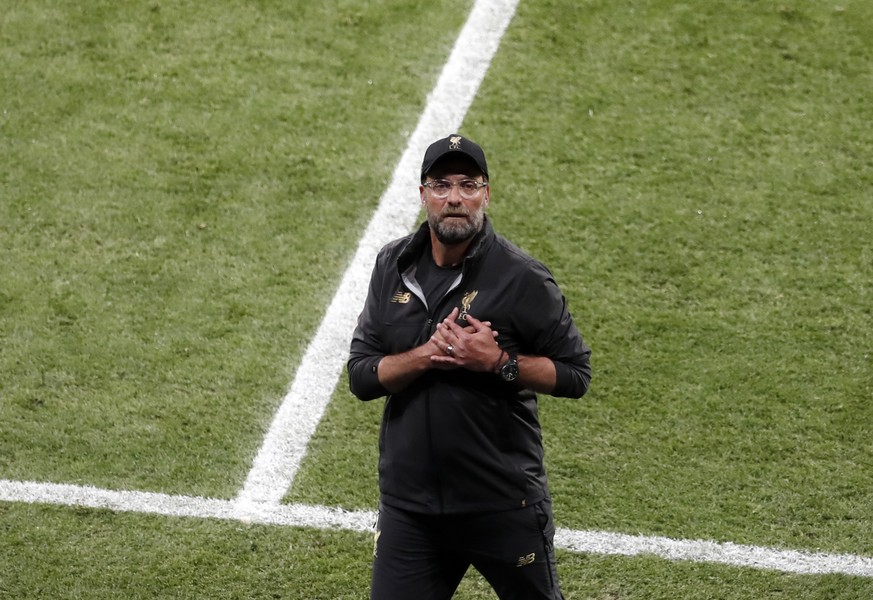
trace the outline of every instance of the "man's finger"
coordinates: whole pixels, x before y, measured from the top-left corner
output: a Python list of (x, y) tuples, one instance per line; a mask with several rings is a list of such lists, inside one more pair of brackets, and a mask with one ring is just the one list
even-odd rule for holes
[(459, 332), (463, 331), (463, 328), (456, 324), (454, 318), (452, 318), (450, 314), (440, 325), (457, 336)]
[(468, 314), (466, 318), (468, 324), (468, 331), (471, 327), (474, 333), (479, 333), (485, 331), (491, 331), (492, 337), (496, 339), (498, 337), (498, 333), (491, 328), (492, 324), (490, 321), (480, 321), (471, 315)]
[(469, 314), (465, 316), (467, 323), (474, 327), (477, 331), (482, 327), (483, 323), (481, 321)]

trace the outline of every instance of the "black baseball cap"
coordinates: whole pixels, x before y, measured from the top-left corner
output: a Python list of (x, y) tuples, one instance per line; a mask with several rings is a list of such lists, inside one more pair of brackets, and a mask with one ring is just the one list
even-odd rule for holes
[(434, 142), (428, 147), (425, 153), (421, 169), (421, 179), (423, 180), (432, 167), (441, 159), (447, 155), (456, 153), (470, 157), (487, 179), (488, 171), (485, 155), (481, 147), (474, 142), (458, 134), (453, 134)]

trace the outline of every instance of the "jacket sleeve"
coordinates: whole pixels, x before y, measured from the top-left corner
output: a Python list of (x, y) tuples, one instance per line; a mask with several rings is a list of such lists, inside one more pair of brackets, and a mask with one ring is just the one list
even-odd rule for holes
[(591, 351), (584, 341), (571, 315), (566, 299), (548, 269), (540, 263), (527, 276), (534, 278), (523, 286), (523, 310), (519, 312), (516, 325), (523, 334), (522, 339), (526, 340), (525, 347), (519, 349), (523, 353), (549, 357), (554, 362), (556, 370), (556, 386), (550, 395), (559, 397), (580, 398), (587, 392), (591, 377), (590, 355)]
[(380, 253), (372, 272), (366, 300), (352, 337), (348, 362), (349, 384), (351, 392), (361, 400), (371, 400), (387, 395), (388, 391), (379, 382), (377, 371), (379, 362), (385, 354), (380, 332), (381, 292), (385, 266), (384, 253)]

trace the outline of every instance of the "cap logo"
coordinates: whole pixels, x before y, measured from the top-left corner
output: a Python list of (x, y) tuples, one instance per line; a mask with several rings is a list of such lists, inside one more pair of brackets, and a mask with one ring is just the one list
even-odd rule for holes
[(461, 150), (461, 142), (462, 136), (452, 136), (449, 140), (450, 144), (449, 145), (449, 150)]

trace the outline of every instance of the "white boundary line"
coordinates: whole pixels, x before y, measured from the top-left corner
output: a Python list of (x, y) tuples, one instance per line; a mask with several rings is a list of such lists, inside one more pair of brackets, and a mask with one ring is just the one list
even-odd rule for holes
[(680, 540), (655, 536), (638, 536), (598, 531), (576, 531), (560, 528), (556, 532), (556, 546), (572, 552), (626, 556), (653, 555), (669, 560), (717, 563), (734, 566), (787, 572), (799, 574), (844, 574), (865, 577), (873, 577), (873, 558), (847, 554), (832, 554), (817, 552), (808, 552), (702, 540)]
[[(322, 506), (255, 503), (244, 506), (235, 501), (132, 491), (115, 491), (75, 485), (0, 480), (0, 501), (36, 503), (75, 506), (178, 517), (209, 518), (240, 521), (250, 523), (360, 532), (371, 532), (376, 516), (373, 511), (354, 511)], [(717, 563), (731, 566), (780, 571), (801, 574), (841, 574), (873, 578), (873, 558), (852, 555), (804, 552), (699, 540), (677, 540), (663, 537), (641, 536), (595, 531), (577, 531), (559, 528), (556, 533), (556, 547), (570, 552), (626, 556), (651, 555), (669, 560)]]
[[(372, 259), (383, 244), (410, 231), (420, 207), (410, 194), (417, 186), (418, 163), (428, 142), (459, 129), (504, 33), (515, 12), (519, 0), (478, 0), (465, 24), (406, 149), (313, 340), (306, 351), (290, 388), (279, 408), (244, 485), (235, 501), (136, 491), (116, 491), (76, 485), (0, 480), (0, 501), (76, 506), (178, 517), (212, 518), (264, 524), (366, 532), (372, 529), (376, 513), (321, 506), (280, 503), (292, 483), (311, 438), (332, 395), (347, 356), (347, 350), (359, 307), (364, 301)], [(846, 554), (811, 553), (734, 544), (590, 531), (576, 531), (558, 528), (555, 546), (573, 552), (631, 556), (648, 554), (671, 560), (699, 561), (804, 574), (836, 573), (873, 578), (873, 558)]]
[(141, 513), (177, 517), (225, 519), (260, 524), (304, 527), (320, 529), (340, 529), (363, 532), (372, 530), (377, 513), (364, 511), (348, 511), (344, 509), (320, 506), (255, 503), (243, 506), (237, 501), (137, 491), (117, 491), (77, 485), (0, 480), (0, 501), (35, 503), (85, 507), (123, 512)]

